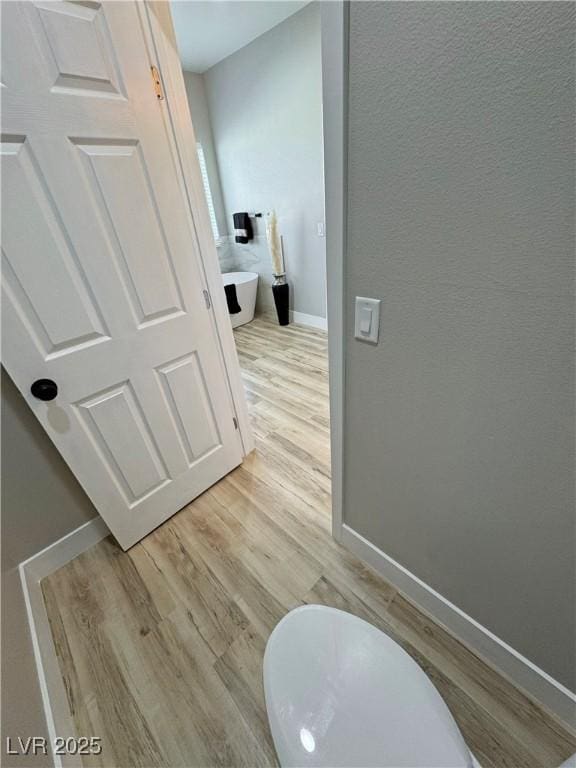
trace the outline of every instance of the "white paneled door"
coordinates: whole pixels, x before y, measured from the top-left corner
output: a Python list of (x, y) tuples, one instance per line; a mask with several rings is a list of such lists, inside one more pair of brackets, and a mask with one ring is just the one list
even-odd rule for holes
[(192, 216), (174, 146), (166, 102), (158, 99), (151, 73), (153, 61), (144, 5), (126, 0), (122, 2), (2, 2), (2, 127), (1, 148), (2, 202), (3, 360), (5, 367), (121, 545), (126, 549), (241, 462), (241, 447), (216, 333), (204, 293), (205, 285)]

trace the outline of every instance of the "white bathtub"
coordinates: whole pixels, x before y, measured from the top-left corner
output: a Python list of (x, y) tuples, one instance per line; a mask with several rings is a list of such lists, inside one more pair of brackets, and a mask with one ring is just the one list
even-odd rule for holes
[(238, 302), (241, 308), (240, 313), (230, 315), (231, 323), (233, 328), (250, 322), (254, 317), (259, 273), (249, 272), (232, 272), (222, 274), (224, 285), (235, 284)]

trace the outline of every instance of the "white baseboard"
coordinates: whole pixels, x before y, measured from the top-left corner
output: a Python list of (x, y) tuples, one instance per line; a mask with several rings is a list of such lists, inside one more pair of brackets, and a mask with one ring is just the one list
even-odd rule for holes
[(456, 606), (344, 523), (341, 530), (341, 544), (371, 566), (387, 580), (449, 631), (532, 698), (552, 712), (570, 730), (574, 732), (576, 708), (576, 695), (570, 691)]
[[(70, 712), (42, 593), (40, 581), (107, 536), (109, 531), (103, 520), (98, 516), (18, 565), (27, 613), (39, 683), (51, 746), (56, 736), (75, 736), (75, 729)], [(81, 765), (80, 758), (71, 756), (60, 756), (52, 754), (55, 768), (66, 768)]]
[[(397, 588), (531, 697), (546, 707), (570, 729), (574, 730), (575, 695), (409, 571), (380, 550), (351, 528), (344, 524), (341, 531), (341, 540), (343, 545), (370, 565)], [(43, 579), (107, 536), (109, 531), (102, 519), (98, 516), (22, 563), (19, 568), (49, 736), (52, 744), (55, 736), (74, 736), (75, 730), (67, 700), (40, 585)], [(55, 768), (71, 768), (79, 765), (77, 757), (53, 756)]]
[(290, 322), (293, 323), (323, 330), (327, 330), (327, 319), (323, 317), (303, 313), (290, 310)]

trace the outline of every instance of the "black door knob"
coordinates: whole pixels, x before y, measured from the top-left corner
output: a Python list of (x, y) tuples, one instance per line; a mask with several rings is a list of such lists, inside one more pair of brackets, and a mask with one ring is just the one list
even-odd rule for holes
[(31, 392), (33, 396), (43, 401), (50, 401), (56, 398), (58, 391), (58, 387), (56, 383), (49, 379), (38, 379), (31, 385)]

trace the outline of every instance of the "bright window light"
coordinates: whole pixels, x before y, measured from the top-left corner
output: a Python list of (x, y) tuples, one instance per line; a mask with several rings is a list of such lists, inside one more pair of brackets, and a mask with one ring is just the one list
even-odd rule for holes
[(215, 241), (218, 243), (220, 239), (218, 227), (210, 185), (207, 169), (205, 155), (202, 145), (199, 141), (197, 144), (197, 151), (201, 173), (209, 214), (212, 229)]

